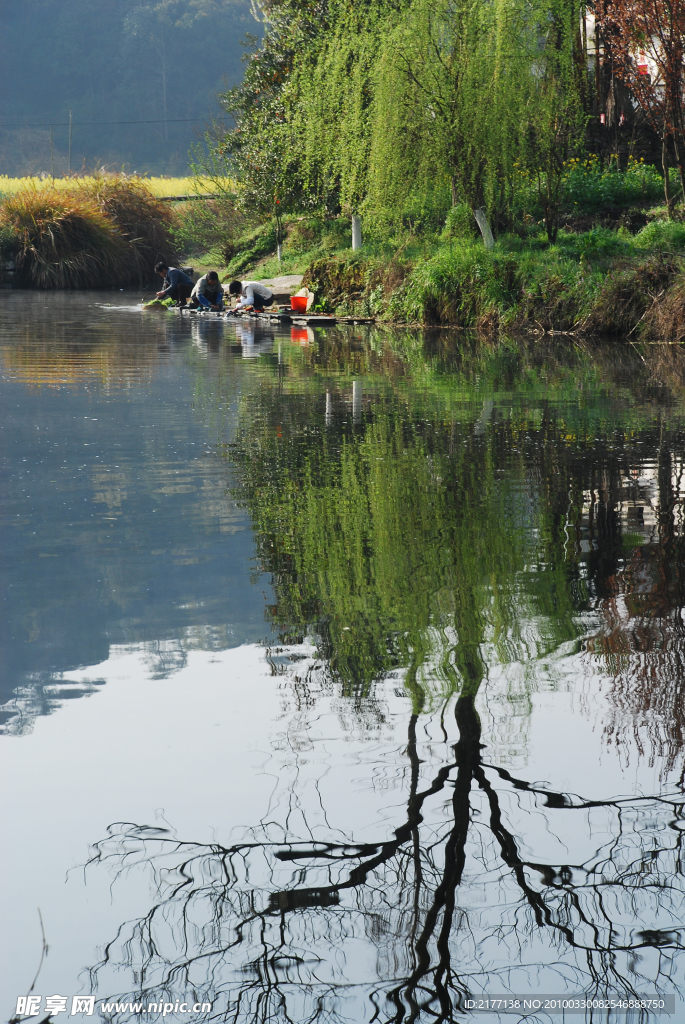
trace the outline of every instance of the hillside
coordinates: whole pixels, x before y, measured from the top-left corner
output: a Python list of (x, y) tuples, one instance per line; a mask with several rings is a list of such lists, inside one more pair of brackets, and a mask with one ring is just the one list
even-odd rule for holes
[[(51, 171), (50, 126), (53, 122), (54, 171), (59, 174), (67, 170), (69, 110), (73, 115), (71, 170), (101, 164), (154, 173), (186, 173), (189, 150), (203, 121), (220, 112), (215, 100), (217, 92), (239, 81), (242, 75), (240, 40), (248, 33), (259, 34), (260, 26), (251, 15), (249, 0), (48, 0), (25, 0), (20, 4), (3, 3), (0, 42), (0, 174), (19, 175)], [(156, 121), (150, 124), (112, 124), (112, 122)]]

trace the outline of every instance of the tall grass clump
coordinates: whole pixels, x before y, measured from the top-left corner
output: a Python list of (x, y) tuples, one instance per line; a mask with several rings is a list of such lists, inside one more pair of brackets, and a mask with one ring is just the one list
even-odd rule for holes
[(431, 324), (449, 323), (467, 327), (482, 325), (484, 321), (495, 317), (516, 300), (513, 293), (516, 276), (516, 258), (510, 254), (490, 251), (477, 242), (463, 241), (462, 244), (441, 251), (428, 260), (417, 265), (407, 284), (404, 306), (408, 319)]
[(151, 269), (158, 260), (171, 260), (177, 251), (173, 236), (174, 216), (168, 204), (155, 196), (144, 179), (133, 176), (102, 174), (75, 183), (74, 196), (94, 203), (105, 217), (115, 226), (131, 246), (129, 270), (126, 283), (140, 283), (149, 278)]
[(91, 198), (59, 190), (30, 185), (5, 199), (0, 209), (0, 228), (9, 228), (14, 234), (16, 267), (20, 284), (40, 288), (84, 288), (116, 283), (126, 279), (130, 269), (131, 247), (122, 234)]
[(0, 231), (17, 263), (19, 285), (45, 288), (117, 287), (140, 284), (149, 281), (155, 261), (172, 259), (178, 250), (172, 235), (173, 213), (166, 204), (154, 196), (142, 178), (103, 174), (83, 179), (72, 179), (69, 188), (48, 186), (31, 182), (13, 194), (4, 197), (0, 206)]

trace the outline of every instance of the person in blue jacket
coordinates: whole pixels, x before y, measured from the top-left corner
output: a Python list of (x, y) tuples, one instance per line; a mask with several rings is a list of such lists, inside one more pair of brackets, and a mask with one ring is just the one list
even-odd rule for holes
[(191, 306), (197, 308), (197, 306), (214, 311), (223, 311), (224, 294), (217, 271), (209, 271), (196, 282), (191, 294)]
[(169, 267), (163, 262), (158, 262), (155, 266), (155, 272), (164, 279), (164, 288), (155, 294), (158, 299), (172, 298), (176, 300), (178, 305), (184, 306), (191, 294), (193, 286), (193, 280), (180, 269)]

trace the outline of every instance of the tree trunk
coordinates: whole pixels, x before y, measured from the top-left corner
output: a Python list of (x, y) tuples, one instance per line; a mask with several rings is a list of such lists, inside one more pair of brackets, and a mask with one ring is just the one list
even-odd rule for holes
[(594, 36), (595, 49), (594, 60), (595, 94), (596, 116), (599, 118), (601, 110), (601, 74), (600, 51), (600, 43), (598, 21), (595, 15)]
[(681, 144), (679, 146), (678, 135), (674, 133), (673, 140), (676, 160), (676, 164), (680, 180), (682, 195), (681, 199), (685, 209), (685, 162), (683, 149), (682, 146), (683, 140), (681, 137)]
[(664, 176), (664, 190), (668, 216), (669, 221), (672, 219), (672, 214), (673, 200), (671, 195), (669, 174), (668, 155), (667, 137), (665, 134), (662, 141), (662, 165)]
[(353, 215), (351, 219), (352, 221), (352, 249), (357, 250), (361, 249), (362, 245), (361, 218), (357, 215)]
[(494, 245), (494, 238), (488, 220), (486, 211), (483, 207), (474, 210), (474, 215), (482, 236), (486, 249), (492, 249)]

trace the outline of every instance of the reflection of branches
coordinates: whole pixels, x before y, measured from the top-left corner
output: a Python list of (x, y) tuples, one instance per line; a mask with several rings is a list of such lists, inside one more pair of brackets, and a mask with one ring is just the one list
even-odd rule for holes
[[(237, 1021), (332, 1021), (367, 1018), (358, 1001), (367, 996), (385, 1021), (453, 1020), (464, 998), (495, 983), (503, 991), (526, 978), (527, 969), (560, 973), (564, 988), (636, 994), (674, 984), (672, 958), (682, 947), (682, 803), (669, 797), (594, 801), (532, 785), (482, 760), (481, 730), (472, 695), (462, 695), (454, 707), (459, 736), (453, 759), (422, 781), (414, 712), (408, 727), (409, 790), (404, 818), (390, 837), (374, 842), (299, 841), (272, 822), (231, 846), (183, 842), (161, 830), (119, 823), (95, 849), (90, 864), (113, 861), (119, 873), (143, 864), (153, 868), (157, 897), (146, 917), (122, 927), (91, 974), (94, 983), (113, 968), (133, 971), (134, 992), (122, 998), (143, 1002), (172, 1002), (190, 992), (213, 1002), (212, 1017)], [(514, 819), (523, 812), (533, 821), (541, 812), (555, 828), (571, 816), (573, 834), (601, 829), (608, 840), (563, 865), (526, 853)], [(434, 799), (452, 786), (449, 814), (432, 822)], [(375, 972), (369, 969), (367, 948), (376, 949)], [(580, 831), (581, 815), (589, 827)]]
[[(613, 678), (609, 696), (614, 710), (605, 728), (608, 738), (618, 744), (625, 744), (626, 732), (632, 731), (639, 753), (645, 750), (645, 735), (651, 748), (652, 764), (656, 756), (663, 761), (663, 773), (670, 773), (681, 758), (685, 743), (685, 638), (682, 609), (685, 598), (682, 574), (682, 539), (676, 536), (675, 510), (681, 501), (683, 466), (662, 442), (657, 454), (656, 483), (658, 498), (655, 508), (657, 542), (634, 547), (630, 557), (614, 569), (606, 596), (599, 606), (604, 622), (602, 632), (588, 643), (588, 649), (603, 658)], [(611, 504), (611, 492), (604, 494), (606, 508)], [(642, 516), (642, 505), (637, 508)]]
[(659, 758), (663, 763), (663, 774), (670, 773), (681, 759), (685, 744), (685, 627), (679, 609), (674, 609), (663, 617), (651, 618), (623, 613), (618, 601), (605, 608), (608, 631), (591, 643), (591, 651), (603, 654), (614, 673), (609, 694), (614, 710), (605, 727), (607, 737), (618, 744), (625, 742), (626, 731), (632, 731), (639, 753), (645, 752), (645, 735), (651, 748), (650, 763)]

